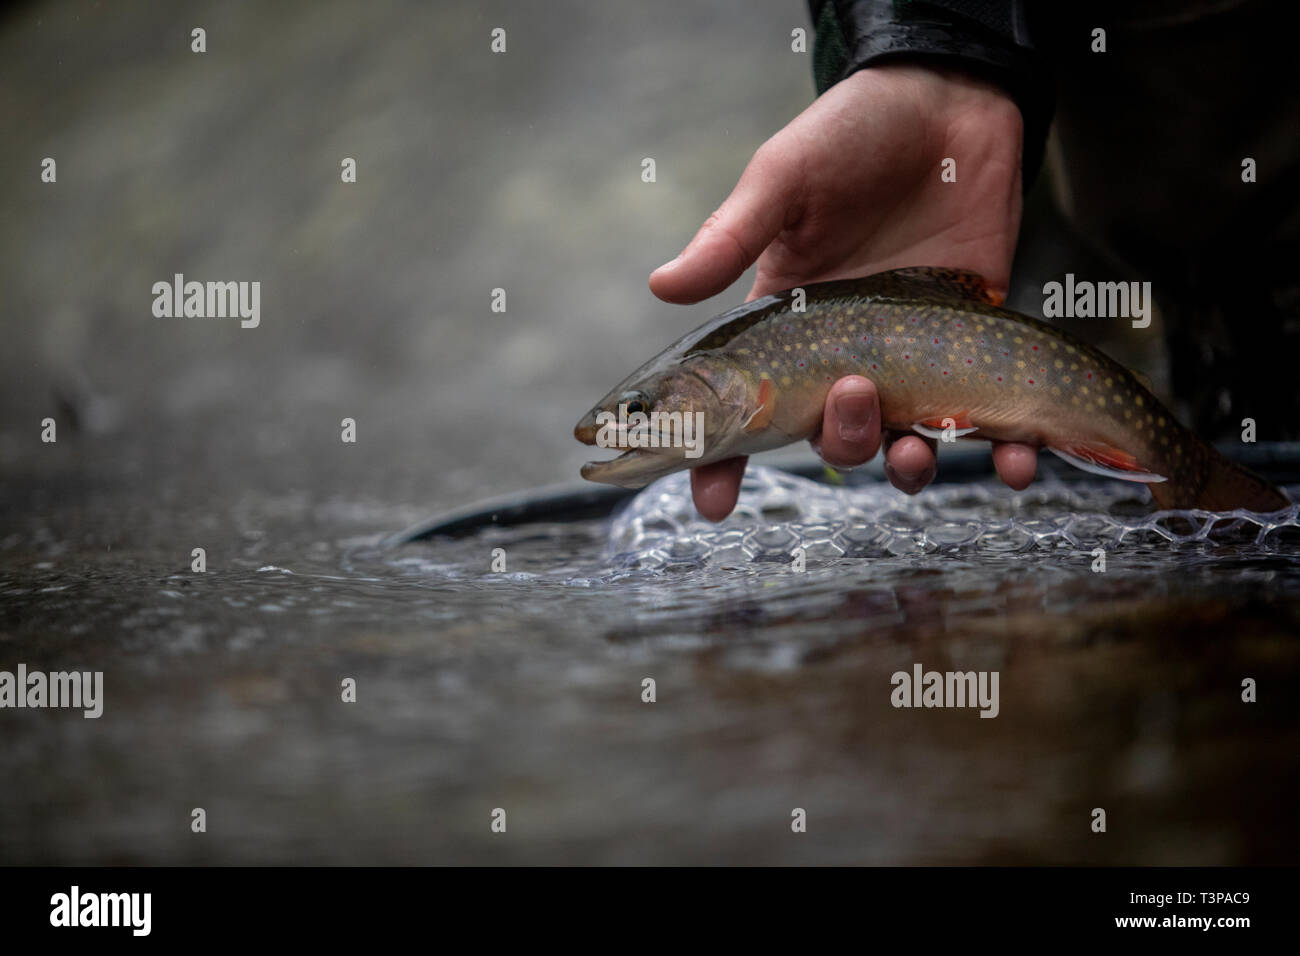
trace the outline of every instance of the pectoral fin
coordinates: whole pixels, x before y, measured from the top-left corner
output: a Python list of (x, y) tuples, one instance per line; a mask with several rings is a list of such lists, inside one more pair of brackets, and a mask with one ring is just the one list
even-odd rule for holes
[(775, 400), (774, 389), (770, 379), (764, 378), (761, 383), (758, 393), (758, 405), (745, 422), (743, 426), (744, 431), (749, 432), (761, 431), (771, 423), (774, 414)]
[(935, 417), (911, 424), (912, 430), (925, 437), (937, 440), (944, 440), (945, 423), (951, 423), (946, 426), (952, 429), (951, 434), (954, 440), (979, 430), (968, 420), (967, 413), (963, 412), (959, 414)]

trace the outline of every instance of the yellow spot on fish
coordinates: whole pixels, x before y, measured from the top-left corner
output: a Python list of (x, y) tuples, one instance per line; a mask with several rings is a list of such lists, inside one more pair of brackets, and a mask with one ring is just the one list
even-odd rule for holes
[(1018, 360), (1016, 364), (1018, 369), (1024, 369), (1026, 366), (1024, 360)]
[(770, 364), (770, 368), (777, 368), (780, 366), (780, 362), (777, 360), (772, 360)]
[(905, 329), (905, 325), (899, 324), (895, 326), (895, 332), (903, 332)]
[(1139, 407), (1143, 406), (1143, 400), (1140, 395), (1135, 397), (1135, 404)]
[(1055, 368), (1059, 369), (1063, 369), (1064, 363), (1062, 359), (1057, 359), (1054, 363)]
[(1015, 336), (1012, 341), (1016, 344), (1023, 344), (1024, 340), (1021, 336)]

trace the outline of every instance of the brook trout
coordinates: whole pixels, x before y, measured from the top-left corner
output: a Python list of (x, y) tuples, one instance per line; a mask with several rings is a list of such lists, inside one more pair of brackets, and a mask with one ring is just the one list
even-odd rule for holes
[(879, 393), (883, 427), (933, 437), (974, 437), (1043, 446), (1077, 467), (1103, 476), (1146, 483), (1158, 508), (1272, 512), (1289, 506), (1289, 500), (1271, 483), (1227, 459), (1183, 426), (1130, 372), (1098, 350), (1045, 323), (1002, 308), (980, 275), (937, 268), (906, 268), (857, 279), (817, 283), (762, 298), (719, 315), (683, 337), (618, 385), (574, 427), (577, 440), (627, 450), (613, 460), (583, 465), (583, 478), (628, 487), (640, 487), (666, 474), (739, 455), (749, 455), (813, 437), (821, 427), (826, 396), (833, 382), (848, 374), (872, 379)]

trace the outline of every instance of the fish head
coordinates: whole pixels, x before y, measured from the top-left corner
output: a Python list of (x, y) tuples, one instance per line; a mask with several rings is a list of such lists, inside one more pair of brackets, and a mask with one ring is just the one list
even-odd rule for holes
[(608, 393), (574, 428), (575, 438), (586, 444), (624, 451), (613, 460), (585, 463), (580, 472), (588, 480), (638, 489), (667, 474), (744, 454), (744, 422), (751, 417), (757, 391), (744, 371), (716, 352), (684, 357), (661, 357), (638, 370)]

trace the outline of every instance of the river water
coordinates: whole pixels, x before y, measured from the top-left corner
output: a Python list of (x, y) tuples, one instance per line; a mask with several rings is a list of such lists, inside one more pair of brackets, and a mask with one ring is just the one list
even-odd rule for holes
[[(421, 517), (410, 507), (364, 499), (242, 491), (142, 514), (130, 482), (84, 495), (76, 508), (18, 517), (0, 546), (0, 644), (7, 666), (104, 671), (104, 716), (29, 710), (6, 711), (0, 855), (6, 862), (1173, 863), (1289, 862), (1296, 850), (1300, 577), (1294, 513), (1262, 524), (1240, 518), (1150, 518), (1135, 491), (1121, 483), (1044, 481), (1022, 496), (985, 481), (940, 485), (910, 500), (880, 484), (837, 489), (763, 469), (751, 473), (739, 512), (717, 528), (692, 519), (681, 475), (652, 486), (614, 517), (487, 529), (472, 536), (383, 547), (383, 534)], [(893, 673), (926, 670), (999, 673), (998, 715), (981, 719), (979, 710), (893, 707)], [(207, 544), (208, 570), (198, 574), (169, 524), (181, 513)], [(71, 498), (67, 488), (30, 488), (31, 504)], [(1258, 682), (1258, 703), (1242, 703), (1242, 679)], [(1093, 808), (1107, 810), (1107, 832), (1091, 832)], [(192, 810), (206, 811), (207, 833), (191, 833)], [(795, 809), (806, 812), (807, 833), (791, 832)], [(490, 829), (496, 810), (505, 810), (506, 833)]]

